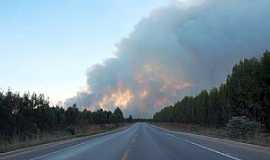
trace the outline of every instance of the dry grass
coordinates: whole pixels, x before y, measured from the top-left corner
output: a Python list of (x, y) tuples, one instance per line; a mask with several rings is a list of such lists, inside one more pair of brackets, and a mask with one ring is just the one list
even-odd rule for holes
[(185, 132), (202, 135), (219, 138), (228, 139), (241, 142), (258, 145), (270, 147), (270, 133), (265, 133), (261, 132), (258, 128), (254, 137), (249, 137), (245, 139), (233, 139), (228, 136), (228, 130), (227, 132), (226, 128), (214, 128), (197, 125), (190, 124), (172, 123), (154, 123), (157, 125), (161, 127), (166, 128), (170, 130), (177, 131)]
[[(0, 153), (6, 152), (21, 148), (28, 147), (36, 145), (59, 141), (73, 138), (87, 136), (96, 134), (115, 129), (115, 128), (120, 127), (110, 124), (106, 124), (108, 125), (96, 125), (84, 126), (76, 129), (76, 133), (75, 135), (71, 135), (71, 134), (65, 131), (61, 130), (55, 131), (48, 133), (43, 133), (35, 136), (31, 138), (26, 139), (23, 141), (18, 137), (13, 137), (13, 139), (9, 141), (8, 141), (4, 139), (0, 139)], [(119, 125), (122, 126), (124, 125)]]

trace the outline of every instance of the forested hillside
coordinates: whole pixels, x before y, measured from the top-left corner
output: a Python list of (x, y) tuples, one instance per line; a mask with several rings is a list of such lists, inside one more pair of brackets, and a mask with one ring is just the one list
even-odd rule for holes
[(154, 115), (154, 120), (160, 122), (175, 122), (206, 125), (205, 126), (221, 127), (225, 126), (232, 117), (239, 116), (245, 117), (251, 121), (256, 121), (263, 128), (267, 131), (270, 131), (270, 52), (266, 51), (261, 58), (257, 58), (245, 59), (233, 67), (232, 72), (227, 78), (227, 80), (217, 88), (214, 88), (210, 90), (202, 90), (197, 96), (185, 97), (180, 101), (171, 106), (166, 107)]

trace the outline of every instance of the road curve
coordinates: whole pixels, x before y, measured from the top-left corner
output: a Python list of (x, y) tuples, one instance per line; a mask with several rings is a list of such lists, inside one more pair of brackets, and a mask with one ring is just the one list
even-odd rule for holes
[(164, 129), (162, 129), (146, 123), (137, 123), (128, 128), (114, 133), (113, 133), (88, 139), (78, 140), (78, 141), (66, 144), (65, 143), (57, 145), (44, 147), (39, 148), (39, 149), (16, 153), (13, 154), (1, 155), (0, 159), (21, 160), (270, 160), (270, 149), (268, 148), (217, 139), (208, 137), (169, 131)]

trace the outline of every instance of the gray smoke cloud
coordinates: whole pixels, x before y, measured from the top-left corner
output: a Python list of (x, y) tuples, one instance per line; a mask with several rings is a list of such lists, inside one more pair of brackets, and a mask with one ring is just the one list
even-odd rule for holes
[(98, 64), (90, 69), (87, 74), (87, 90), (78, 92), (76, 96), (66, 100), (65, 104), (68, 105), (75, 103), (79, 106), (94, 109), (100, 108), (112, 109), (116, 106), (121, 107), (126, 114), (131, 114), (137, 117), (151, 117), (153, 113), (159, 110), (166, 105), (173, 103), (186, 95), (192, 95), (197, 93), (202, 89), (208, 89), (218, 85), (224, 81), (231, 70), (232, 66), (244, 57), (259, 56), (264, 50), (269, 48), (270, 36), (270, 22), (268, 19), (270, 12), (269, 8), (270, 4), (270, 0), (206, 0), (199, 5), (183, 6), (179, 1), (167, 6), (156, 10), (149, 16), (138, 23), (130, 35), (117, 44), (116, 58), (107, 59), (103, 64)]

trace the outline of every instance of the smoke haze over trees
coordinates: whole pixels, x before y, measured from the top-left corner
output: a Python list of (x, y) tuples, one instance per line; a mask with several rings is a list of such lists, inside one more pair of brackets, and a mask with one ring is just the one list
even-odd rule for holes
[(262, 52), (269, 47), (270, 35), (270, 21), (266, 20), (270, 12), (269, 8), (270, 4), (270, 0), (255, 0), (251, 1), (243, 0), (206, 0), (192, 5), (186, 6), (177, 1), (169, 6), (158, 9), (154, 11), (135, 26), (134, 31), (127, 37), (117, 44), (116, 58), (107, 59), (103, 64), (98, 64), (88, 70), (87, 77), (87, 90), (78, 92), (76, 96), (66, 100), (65, 104), (68, 106), (77, 103), (78, 107), (94, 109), (98, 108), (111, 109), (115, 106), (119, 106), (125, 114), (130, 113), (137, 117), (151, 117), (154, 112), (159, 110), (165, 105), (171, 104), (187, 95), (192, 95), (196, 94), (203, 89), (208, 89), (224, 82), (232, 67), (236, 63), (244, 57), (248, 58), (255, 56)]

